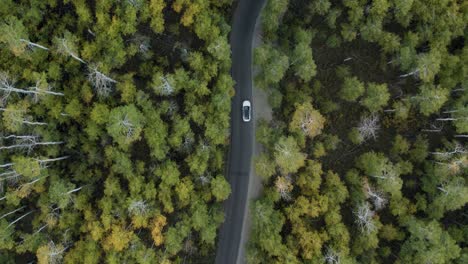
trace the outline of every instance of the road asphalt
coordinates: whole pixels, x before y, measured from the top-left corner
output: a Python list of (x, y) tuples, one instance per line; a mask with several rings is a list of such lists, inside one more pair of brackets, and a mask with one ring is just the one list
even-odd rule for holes
[[(231, 111), (231, 141), (227, 165), (228, 167), (227, 178), (231, 186), (232, 191), (230, 196), (224, 204), (225, 220), (220, 229), (215, 264), (237, 264), (239, 259), (240, 244), (244, 221), (244, 217), (247, 212), (247, 200), (253, 145), (254, 133), (253, 119), (247, 123), (243, 123), (241, 115), (241, 105), (243, 100), (248, 100), (252, 101), (252, 46), (253, 34), (257, 18), (259, 15), (265, 0), (239, 0), (234, 14), (230, 42), (232, 54), (232, 65), (231, 74), (235, 82), (235, 89), (236, 93), (232, 100)], [(252, 105), (252, 110), (255, 111), (255, 105)]]

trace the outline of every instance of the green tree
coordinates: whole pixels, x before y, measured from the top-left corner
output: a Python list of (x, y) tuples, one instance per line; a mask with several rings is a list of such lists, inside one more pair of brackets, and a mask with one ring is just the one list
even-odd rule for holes
[(460, 249), (455, 242), (446, 231), (442, 229), (436, 221), (425, 222), (420, 220), (413, 219), (406, 225), (410, 234), (409, 238), (403, 243), (399, 256), (406, 263), (425, 263), (430, 262), (436, 264), (441, 264), (450, 263), (460, 255)]
[(166, 5), (165, 1), (161, 0), (151, 0), (149, 4), (150, 17), (151, 19), (150, 25), (154, 32), (158, 33), (162, 33), (164, 30), (164, 23), (165, 23), (164, 19), (163, 10), (166, 6)]
[(306, 155), (300, 151), (299, 147), (298, 147), (297, 143), (293, 137), (281, 137), (275, 145), (274, 149), (275, 149), (274, 155), (275, 161), (278, 166), (283, 174), (294, 173), (298, 171), (298, 169), (304, 166)]
[(212, 193), (214, 197), (215, 197), (217, 201), (222, 201), (227, 199), (231, 192), (231, 189), (229, 184), (225, 179), (223, 176), (216, 176), (211, 182)]
[(355, 101), (361, 96), (362, 96), (365, 90), (364, 85), (361, 81), (359, 81), (357, 77), (345, 77), (343, 83), (342, 87), (339, 94), (340, 98), (347, 101), (351, 102)]
[(276, 32), (280, 24), (281, 18), (287, 10), (289, 2), (289, 0), (270, 0), (272, 1), (267, 1), (263, 11), (261, 14), (262, 27), (268, 35), (274, 35)]
[(273, 209), (273, 204), (269, 201), (265, 199), (254, 202), (251, 208), (252, 216), (252, 237), (254, 238), (253, 242), (256, 244), (270, 256), (276, 256), (280, 255), (282, 250), (284, 246), (282, 245), (280, 232), (285, 221), (284, 216), (278, 211)]
[(365, 96), (361, 102), (361, 104), (367, 108), (371, 112), (376, 112), (382, 109), (382, 107), (386, 106), (389, 99), (390, 99), (390, 95), (387, 88), (387, 85), (385, 84), (368, 83)]
[(254, 58), (255, 64), (259, 65), (260, 71), (255, 78), (256, 84), (261, 88), (265, 89), (272, 85), (276, 85), (283, 77), (289, 67), (289, 61), (288, 57), (276, 48), (268, 44), (259, 46), (255, 49), (254, 54)]
[(412, 97), (412, 98), (416, 103), (419, 107), (420, 112), (424, 115), (427, 116), (436, 112), (441, 108), (448, 99), (448, 90), (441, 87), (437, 87), (431, 84), (425, 84), (419, 87), (419, 94)]
[(297, 29), (295, 33), (295, 46), (290, 56), (290, 63), (291, 67), (297, 76), (306, 82), (310, 81), (312, 77), (316, 76), (316, 65), (313, 59), (312, 50), (310, 46), (312, 39), (312, 32), (301, 29)]
[(145, 119), (141, 112), (133, 105), (128, 105), (115, 108), (111, 110), (109, 115), (109, 119), (107, 123), (107, 131), (123, 150), (127, 150), (131, 143), (139, 139), (145, 123)]

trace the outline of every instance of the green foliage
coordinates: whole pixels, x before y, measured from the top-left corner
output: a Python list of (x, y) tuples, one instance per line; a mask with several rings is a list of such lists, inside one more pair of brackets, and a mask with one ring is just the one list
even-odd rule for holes
[(261, 15), (262, 27), (265, 32), (270, 35), (274, 36), (280, 24), (281, 18), (288, 8), (289, 0), (269, 0), (271, 1), (266, 1), (266, 5)]
[(252, 242), (256, 244), (270, 256), (279, 256), (283, 248), (281, 244), (281, 237), (280, 232), (285, 221), (284, 216), (278, 211), (274, 210), (272, 202), (267, 200), (260, 200), (253, 203), (251, 208), (252, 216), (252, 236), (254, 239)]
[[(230, 193), (230, 185), (224, 178), (224, 164), (229, 126), (230, 99), (234, 94), (234, 83), (230, 76), (230, 47), (228, 42), (231, 1), (165, 1), (157, 0), (93, 1), (77, 0), (15, 1), (5, 0), (0, 4), (0, 59), (1, 135), (0, 229), (0, 262), (77, 263), (176, 263), (190, 254), (190, 261), (204, 261), (214, 254), (217, 231), (224, 218), (221, 203)], [(192, 223), (191, 216), (198, 219)]]
[(281, 137), (275, 145), (274, 159), (277, 165), (280, 169), (283, 174), (293, 173), (297, 172), (299, 168), (303, 167), (306, 156), (303, 152), (302, 154), (294, 138), (290, 137)]
[(436, 221), (425, 222), (413, 219), (408, 224), (408, 230), (410, 234), (409, 239), (401, 246), (400, 256), (402, 260), (407, 263), (419, 263), (430, 262), (439, 264), (450, 263), (460, 255), (460, 249), (455, 242), (446, 231), (442, 229)]
[(107, 123), (107, 131), (121, 148), (125, 150), (131, 145), (131, 143), (139, 139), (140, 139), (140, 133), (142, 132), (145, 121), (144, 117), (140, 111), (133, 105), (129, 105), (112, 109), (109, 114), (109, 119)]
[[(467, 118), (465, 89), (468, 54), (464, 37), (466, 14), (463, 4), (458, 1), (387, 0), (311, 1), (289, 1), (287, 9), (272, 9), (285, 1), (270, 0), (262, 14), (262, 44), (255, 49), (256, 86), (267, 90), (274, 121), (259, 123), (256, 129), (257, 139), (265, 147), (255, 160), (256, 171), (263, 179), (264, 193), (256, 203), (269, 202), (269, 215), (284, 215), (286, 222), (281, 222), (280, 237), (271, 235), (269, 244), (258, 241), (266, 236), (255, 229), (251, 236), (247, 260), (252, 263), (466, 263), (466, 222), (461, 215), (468, 202), (466, 183), (466, 151), (462, 140), (466, 137)], [(288, 54), (289, 67), (279, 67), (284, 61), (282, 54)], [(369, 141), (368, 133), (377, 135)], [(359, 119), (371, 115), (372, 119)]]
[(361, 102), (361, 104), (367, 108), (370, 112), (376, 112), (382, 109), (382, 107), (386, 106), (388, 101), (390, 97), (386, 84), (382, 84), (370, 83), (366, 85), (368, 86), (367, 87), (365, 96)]
[(359, 81), (357, 77), (350, 77), (352, 78), (345, 77), (342, 87), (339, 94), (341, 99), (352, 102), (356, 101), (359, 97), (363, 95), (365, 90), (364, 85), (363, 83)]
[(255, 63), (261, 66), (259, 74), (255, 77), (256, 84), (261, 88), (265, 89), (277, 84), (283, 77), (286, 71), (289, 67), (289, 61), (288, 57), (276, 48), (268, 44), (266, 44), (256, 48), (254, 52), (254, 59)]
[(313, 59), (312, 50), (310, 46), (313, 36), (312, 32), (299, 29), (295, 34), (295, 40), (296, 44), (290, 56), (292, 70), (294, 71), (296, 75), (306, 82), (310, 81), (312, 77), (316, 76), (316, 65)]
[(221, 176), (214, 178), (211, 182), (212, 193), (214, 197), (215, 197), (217, 201), (222, 201), (227, 199), (231, 192), (231, 189), (229, 183)]

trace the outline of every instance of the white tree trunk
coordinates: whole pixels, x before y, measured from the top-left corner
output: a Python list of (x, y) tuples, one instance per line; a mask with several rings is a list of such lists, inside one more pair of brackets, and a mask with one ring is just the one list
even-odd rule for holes
[(43, 46), (36, 43), (34, 43), (25, 39), (20, 39), (21, 42), (27, 43), (27, 45), (31, 47), (35, 47), (45, 50), (49, 50), (49, 48)]
[(25, 208), (25, 206), (23, 206), (10, 212), (6, 213), (1, 216), (0, 215), (0, 219), (2, 219), (7, 216), (13, 214), (18, 211), (23, 210), (21, 209)]

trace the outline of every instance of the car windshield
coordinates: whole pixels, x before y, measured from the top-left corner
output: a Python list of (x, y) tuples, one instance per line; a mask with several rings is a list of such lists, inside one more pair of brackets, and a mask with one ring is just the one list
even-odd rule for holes
[(249, 117), (249, 113), (250, 107), (248, 106), (244, 106), (243, 110), (244, 108), (244, 116), (247, 120)]

